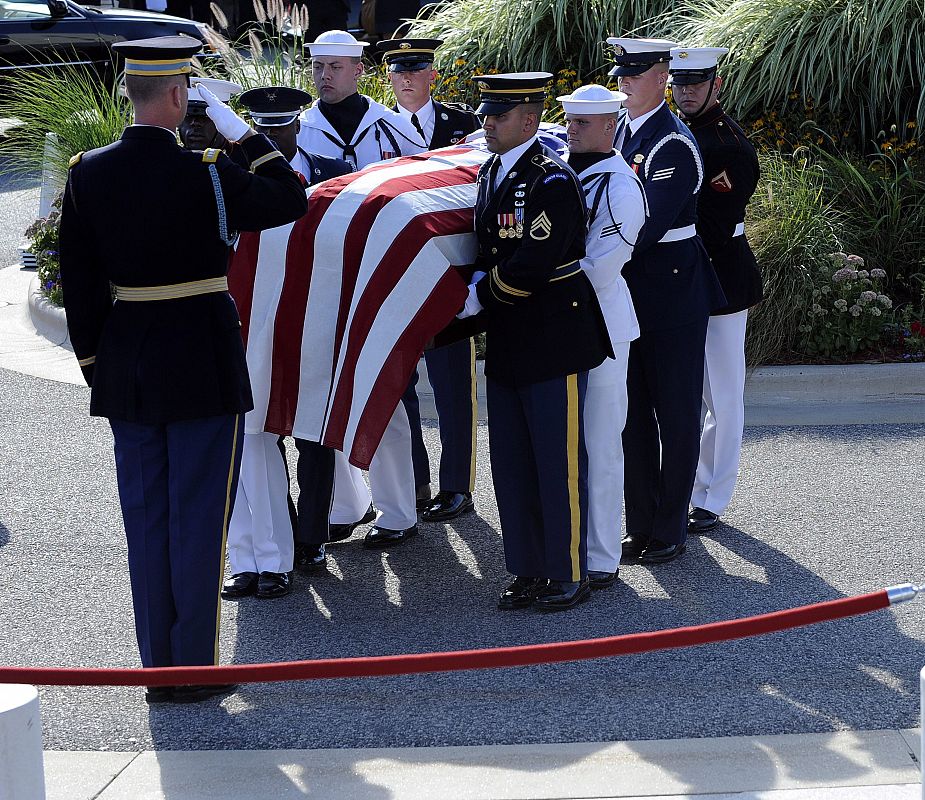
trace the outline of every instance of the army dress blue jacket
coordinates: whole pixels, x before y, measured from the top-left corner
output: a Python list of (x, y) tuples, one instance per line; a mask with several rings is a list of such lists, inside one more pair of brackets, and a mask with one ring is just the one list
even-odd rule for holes
[(613, 354), (600, 308), (592, 285), (578, 262), (585, 254), (587, 210), (583, 191), (574, 171), (537, 141), (525, 151), (498, 187), (492, 191), (491, 182), (496, 155), (480, 167), (474, 224), (479, 244), (479, 259), (474, 268), (488, 273), (476, 285), (486, 332), (485, 375), (503, 384), (517, 386), (591, 370)]
[(227, 291), (215, 291), (172, 299), (113, 301), (113, 288), (169, 287), (211, 279), (219, 282), (226, 276), (229, 247), (235, 231), (265, 229), (291, 222), (306, 212), (307, 204), (303, 182), (265, 136), (256, 135), (242, 142), (239, 148), (249, 160), (250, 170), (242, 169), (220, 150), (190, 151), (181, 148), (172, 132), (155, 126), (133, 125), (113, 144), (75, 157), (69, 170), (61, 214), (60, 241), (62, 286), (71, 342), (91, 389), (90, 414), (139, 423), (156, 424), (249, 411), (253, 407), (237, 308)]
[[(694, 230), (697, 220), (697, 196), (703, 181), (702, 159), (695, 140), (687, 126), (663, 103), (635, 134), (624, 139), (621, 149), (623, 157), (643, 183), (648, 205), (649, 215), (632, 257), (623, 270), (642, 331), (668, 329), (695, 323), (726, 303), (721, 287), (700, 238)], [(624, 115), (618, 128), (618, 144), (620, 127), (628, 123)]]

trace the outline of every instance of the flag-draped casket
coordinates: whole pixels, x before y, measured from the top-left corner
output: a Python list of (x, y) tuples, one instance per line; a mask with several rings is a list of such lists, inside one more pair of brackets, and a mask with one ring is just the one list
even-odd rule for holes
[(345, 452), (352, 464), (366, 469), (427, 342), (451, 321), (466, 299), (465, 280), (454, 267), (473, 263), (477, 248), (473, 228), (477, 170), (489, 154), (478, 147), (463, 145), (390, 161), (311, 187), (307, 214), (295, 223), (259, 233), (243, 233), (232, 256), (228, 286), (239, 307), (255, 403), (244, 424), (248, 434), (264, 431), (318, 441)]

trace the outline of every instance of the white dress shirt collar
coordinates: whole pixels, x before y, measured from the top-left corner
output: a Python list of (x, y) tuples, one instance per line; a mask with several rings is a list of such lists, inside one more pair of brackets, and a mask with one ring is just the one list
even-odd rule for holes
[(397, 108), (400, 114), (410, 122), (412, 114), (416, 114), (419, 123), (424, 133), (425, 138), (428, 145), (432, 139), (435, 123), (435, 112), (433, 100), (429, 99), (418, 111), (413, 112), (397, 104)]
[(630, 133), (630, 135), (635, 135), (646, 121), (650, 118), (664, 106), (666, 102), (662, 101), (657, 107), (646, 113), (634, 119), (627, 117)]
[(535, 135), (526, 142), (508, 151), (500, 156), (501, 163), (497, 174), (494, 188), (496, 188), (508, 174), (517, 162), (523, 155), (539, 138)]

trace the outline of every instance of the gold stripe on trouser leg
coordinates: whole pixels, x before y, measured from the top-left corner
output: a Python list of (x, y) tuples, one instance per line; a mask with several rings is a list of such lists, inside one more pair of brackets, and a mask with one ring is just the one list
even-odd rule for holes
[(221, 593), (224, 577), (224, 567), (227, 537), (231, 507), (231, 499), (232, 483), (234, 475), (234, 465), (236, 457), (237, 437), (241, 415), (237, 414), (235, 420), (232, 448), (226, 488), (226, 499), (222, 531), (222, 542), (220, 552), (220, 561), (216, 620), (214, 650), (214, 665), (219, 663), (219, 642), (221, 607)]
[(572, 569), (572, 580), (576, 582), (580, 580), (580, 537), (581, 517), (579, 491), (579, 410), (577, 373), (566, 376), (567, 400), (567, 438), (568, 490), (570, 510), (571, 537), (570, 542), (570, 554)]
[(476, 471), (477, 439), (478, 413), (477, 381), (476, 364), (476, 354), (474, 337), (469, 339), (470, 347), (471, 403), (471, 449), (469, 490), (470, 495), (474, 490)]

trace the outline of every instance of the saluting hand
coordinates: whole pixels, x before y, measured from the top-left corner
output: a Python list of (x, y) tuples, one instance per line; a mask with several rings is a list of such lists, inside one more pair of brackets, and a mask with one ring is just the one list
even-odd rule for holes
[(203, 83), (195, 84), (207, 105), (206, 112), (215, 125), (218, 132), (230, 142), (236, 142), (241, 141), (254, 133), (249, 124), (239, 116), (226, 104), (221, 102)]

